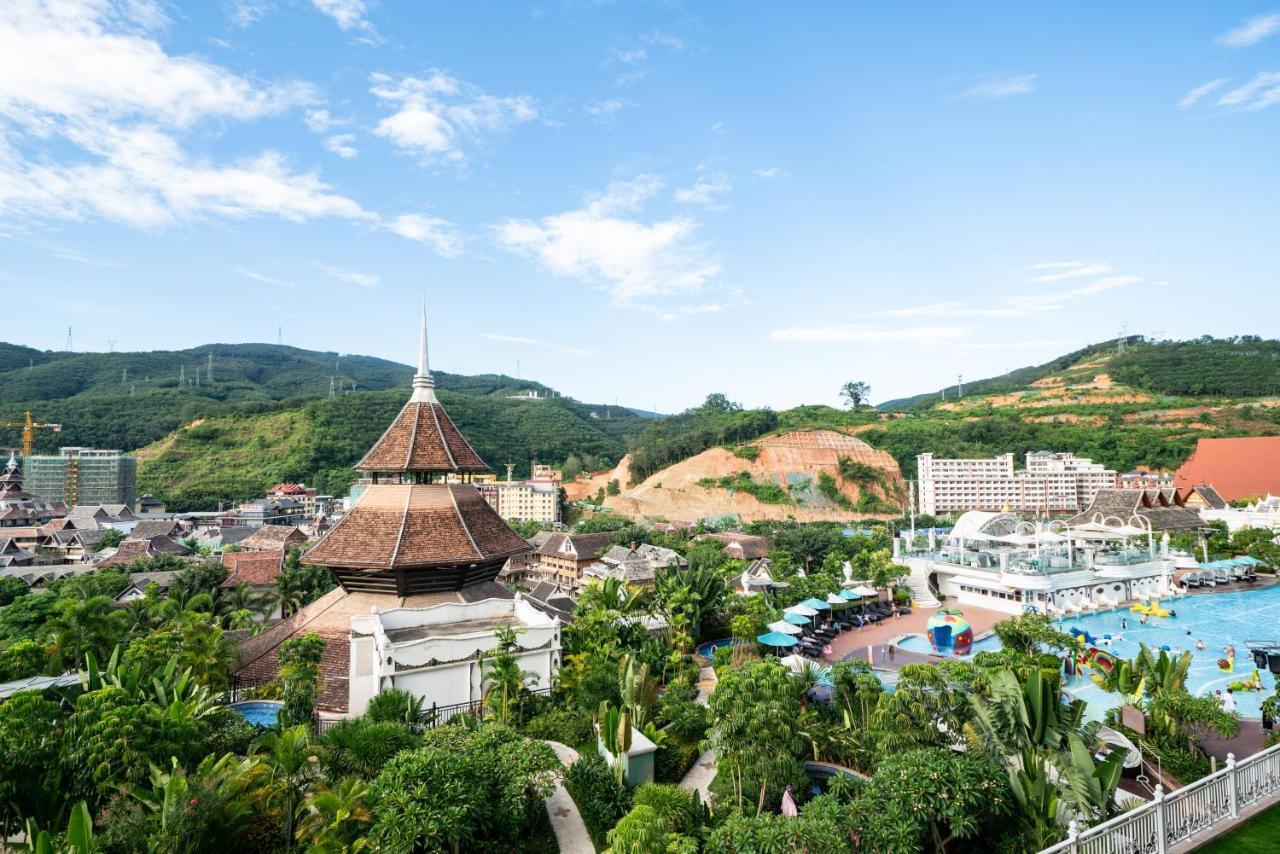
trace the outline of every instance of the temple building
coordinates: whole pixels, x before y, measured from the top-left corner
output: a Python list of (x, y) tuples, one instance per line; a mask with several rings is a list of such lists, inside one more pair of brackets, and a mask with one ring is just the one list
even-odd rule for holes
[(330, 713), (360, 715), (374, 695), (393, 686), (421, 696), (429, 707), (477, 702), (485, 692), (484, 655), (496, 649), (498, 628), (516, 629), (519, 668), (534, 675), (532, 688), (548, 688), (559, 662), (561, 622), (494, 581), (506, 561), (530, 548), (487, 503), (470, 480), (489, 469), (449, 417), (437, 397), (428, 362), (425, 308), (422, 319), (419, 369), (413, 378), (411, 398), (381, 437), (355, 467), (371, 481), (350, 509), (302, 558), (304, 564), (331, 572), (339, 587), (242, 646), (242, 676), (248, 680), (268, 678), (278, 669), (276, 651), (288, 637), (315, 632), (326, 640), (319, 707)]
[(0, 475), (0, 528), (9, 527), (36, 527), (66, 515), (68, 509), (65, 502), (48, 500), (25, 491), (23, 487), (23, 472), (12, 455)]

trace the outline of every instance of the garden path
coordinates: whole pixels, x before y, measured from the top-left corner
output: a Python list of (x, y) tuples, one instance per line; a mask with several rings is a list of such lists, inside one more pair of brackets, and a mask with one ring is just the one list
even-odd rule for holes
[[(595, 850), (584, 822), (574, 800), (564, 788), (562, 781), (557, 781), (556, 787), (552, 794), (546, 798), (545, 804), (560, 851), (570, 854), (594, 854)], [(553, 749), (560, 760), (567, 768), (577, 762), (580, 758), (577, 751), (559, 742), (548, 740), (544, 742)]]
[[(679, 785), (686, 791), (698, 791), (704, 803), (710, 803), (709, 786), (716, 774), (716, 757), (714, 751), (709, 750), (701, 754), (693, 766), (686, 774)], [(716, 686), (717, 680), (714, 668), (706, 667), (700, 670), (699, 693), (695, 701), (704, 706), (708, 705), (709, 696)]]

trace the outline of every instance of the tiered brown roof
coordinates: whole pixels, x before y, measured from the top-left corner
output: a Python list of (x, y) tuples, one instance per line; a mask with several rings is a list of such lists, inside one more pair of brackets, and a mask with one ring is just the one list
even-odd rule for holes
[(470, 473), (487, 471), (489, 467), (478, 455), (463, 436), (438, 401), (418, 401), (410, 400), (378, 441), (355, 467), (357, 470), (375, 472), (435, 472)]
[(256, 529), (253, 533), (239, 541), (237, 545), (246, 550), (261, 550), (270, 551), (279, 550), (305, 541), (306, 537), (298, 527), (290, 525), (274, 525), (266, 524)]
[(306, 553), (304, 562), (315, 565), (382, 570), (417, 567), (462, 565), (502, 559), (527, 550), (528, 546), (484, 500), (473, 486), (458, 484), (376, 484), (369, 487), (352, 508), (319, 543)]
[(1204, 523), (1196, 512), (1184, 506), (1181, 499), (1173, 489), (1099, 489), (1088, 508), (1081, 513), (1067, 520), (1067, 526), (1083, 525), (1098, 520), (1118, 519), (1124, 524), (1133, 516), (1143, 517), (1149, 522), (1153, 530), (1189, 531), (1203, 527)]
[(249, 551), (226, 553), (222, 554), (222, 564), (229, 572), (221, 587), (233, 588), (241, 584), (248, 584), (252, 586), (269, 586), (275, 584), (281, 570), (285, 554), (282, 550), (275, 551)]

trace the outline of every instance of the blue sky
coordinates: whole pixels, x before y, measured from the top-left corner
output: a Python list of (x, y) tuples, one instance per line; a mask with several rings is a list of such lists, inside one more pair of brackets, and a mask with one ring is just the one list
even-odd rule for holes
[(414, 361), (416, 304), (425, 288), (431, 306), (434, 365), (462, 373), (519, 371), (581, 399), (676, 411), (718, 390), (750, 405), (834, 402), (845, 379), (866, 380), (878, 401), (1041, 361), (1115, 334), (1275, 334), (1280, 128), (1280, 8), (1264, 3), (717, 4), (593, 2), (478, 3), (270, 0), (188, 3), (11, 0), (0, 23), (0, 288), (11, 341), (59, 350), (71, 324), (78, 350), (171, 348), (212, 342), (274, 341), (281, 326), (286, 344)]

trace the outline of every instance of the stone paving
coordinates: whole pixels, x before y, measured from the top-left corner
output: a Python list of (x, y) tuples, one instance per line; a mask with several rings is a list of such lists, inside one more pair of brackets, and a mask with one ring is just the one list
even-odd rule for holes
[[(595, 850), (589, 834), (574, 800), (564, 788), (562, 781), (557, 781), (555, 790), (545, 801), (546, 807), (560, 852), (569, 852), (569, 854), (594, 854)], [(561, 743), (548, 740), (544, 742), (551, 747), (566, 768), (577, 762), (580, 757), (577, 751)]]
[[(709, 787), (716, 774), (715, 757), (714, 751), (708, 750), (701, 754), (679, 784), (686, 791), (698, 791), (704, 803), (710, 803)], [(714, 669), (710, 667), (705, 667), (700, 670), (699, 693), (696, 701), (702, 705), (707, 706), (710, 693), (714, 690), (717, 681)]]

